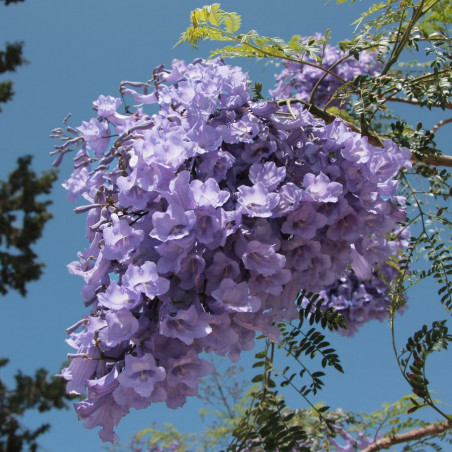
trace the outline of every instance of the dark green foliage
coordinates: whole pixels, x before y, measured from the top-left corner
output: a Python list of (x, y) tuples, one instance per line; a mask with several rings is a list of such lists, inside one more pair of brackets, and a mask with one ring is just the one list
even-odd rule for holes
[(233, 433), (234, 439), (227, 450), (234, 451), (239, 451), (245, 448), (259, 451), (264, 450), (293, 451), (291, 450), (309, 451), (309, 447), (304, 447), (303, 442), (308, 438), (302, 426), (292, 424), (295, 413), (286, 406), (284, 398), (278, 395), (277, 386), (274, 376), (278, 371), (273, 366), (274, 344), (267, 340), (265, 350), (256, 354), (256, 360), (253, 367), (263, 368), (263, 372), (255, 376), (252, 381), (260, 384), (260, 388), (252, 393), (252, 402), (250, 408), (246, 411), (245, 416), (241, 419)]
[(263, 87), (261, 83), (259, 82), (254, 83), (254, 84), (252, 88), (252, 91), (256, 100), (263, 100), (264, 98), (262, 95), (262, 89)]
[(323, 329), (327, 328), (331, 331), (335, 331), (339, 328), (346, 328), (345, 320), (339, 312), (332, 308), (325, 310), (322, 305), (324, 300), (320, 298), (319, 294), (314, 294), (310, 292), (302, 291), (298, 297), (297, 304), (304, 298), (308, 300), (308, 304), (300, 311), (300, 328), (306, 319), (309, 321), (309, 325), (320, 324)]
[[(321, 368), (332, 367), (343, 374), (343, 369), (336, 351), (326, 339), (325, 335), (312, 325), (316, 325), (324, 329), (336, 330), (337, 328), (345, 326), (343, 317), (333, 309), (324, 310), (322, 306), (323, 300), (317, 295), (309, 293), (302, 293), (299, 298), (310, 300), (304, 309), (300, 309), (300, 319), (297, 325), (287, 323), (279, 325), (282, 338), (279, 347), (285, 350), (286, 356), (291, 356), (295, 361), (300, 371), (288, 374), (293, 367), (287, 366), (282, 372), (278, 372), (282, 379), (281, 386), (291, 386), (314, 408), (307, 397), (311, 395), (317, 395), (324, 385), (323, 378), (325, 374), (322, 370), (311, 371), (302, 356), (308, 357), (312, 362), (316, 356), (321, 359)], [(318, 412), (319, 418), (323, 417), (322, 413), (330, 407), (322, 407)], [(310, 327), (307, 332), (304, 328), (307, 321)], [(294, 383), (297, 378), (303, 381), (299, 384)], [(309, 383), (306, 385), (304, 378), (308, 378)]]
[[(13, 90), (13, 82), (8, 80), (9, 81), (6, 81), (0, 82), (0, 102), (3, 103), (9, 102), (15, 94)], [(1, 107), (0, 109), (0, 113), (2, 111)]]
[(437, 294), (441, 297), (441, 301), (450, 313), (452, 310), (452, 256), (450, 251), (445, 247), (444, 243), (438, 240), (438, 233), (434, 233), (428, 240), (425, 246), (428, 258), (431, 263), (431, 273), (440, 286)]
[[(307, 320), (310, 326), (319, 324), (323, 330), (327, 328), (331, 331), (335, 331), (339, 328), (346, 328), (345, 322), (343, 316), (337, 311), (332, 308), (326, 310), (322, 307), (323, 301), (318, 294), (306, 293), (302, 293), (301, 296), (309, 300), (308, 304), (300, 312), (300, 320), (297, 326), (287, 324), (280, 326), (283, 338), (282, 342), (289, 350), (287, 353), (298, 359), (301, 354), (304, 354), (312, 359), (318, 354), (321, 358), (321, 364), (322, 368), (330, 366), (343, 373), (339, 358), (335, 351), (322, 333), (315, 328), (310, 328), (306, 333), (301, 329)], [(293, 339), (301, 337), (301, 341), (297, 344)]]
[[(417, 124), (416, 128), (410, 127), (405, 121), (401, 120), (390, 124), (391, 131), (389, 135), (392, 140), (396, 142), (400, 146), (409, 147), (413, 154), (421, 161), (425, 158), (428, 158), (439, 154), (434, 141), (434, 135), (428, 130), (424, 130), (422, 123)], [(431, 168), (432, 172), (436, 170), (436, 168)], [(427, 173), (425, 177), (429, 177)]]
[(19, 291), (22, 295), (26, 295), (26, 284), (31, 281), (36, 280), (41, 276), (43, 263), (37, 262), (37, 256), (31, 247), (41, 236), (46, 222), (53, 216), (48, 211), (51, 200), (39, 201), (38, 196), (45, 194), (49, 194), (53, 183), (56, 178), (56, 171), (45, 172), (39, 176), (30, 168), (32, 156), (19, 157), (17, 168), (11, 172), (6, 181), (0, 181), (0, 293), (6, 294), (10, 288)]
[(12, 72), (16, 70), (16, 68), (27, 62), (22, 58), (23, 46), (23, 42), (15, 43), (7, 43), (5, 51), (0, 51), (0, 74), (7, 72)]
[[(300, 293), (299, 300), (305, 299), (309, 302), (304, 308), (300, 308), (300, 319), (296, 325), (286, 323), (278, 325), (281, 331), (281, 341), (277, 346), (294, 359), (296, 365), (285, 367), (282, 371), (276, 368), (273, 361), (276, 344), (267, 339), (265, 350), (256, 354), (253, 368), (262, 369), (251, 381), (260, 384), (260, 389), (254, 392), (251, 406), (233, 433), (234, 439), (228, 450), (237, 451), (247, 447), (257, 450), (267, 450), (290, 451), (294, 450), (307, 451), (311, 450), (304, 424), (299, 420), (305, 410), (292, 410), (287, 407), (284, 399), (278, 393), (277, 387), (291, 386), (310, 406), (311, 416), (317, 416), (320, 422), (330, 435), (335, 436), (334, 422), (328, 417), (329, 407), (314, 405), (308, 397), (316, 394), (323, 388), (325, 372), (320, 370), (312, 371), (307, 365), (317, 356), (321, 359), (321, 368), (333, 367), (340, 372), (343, 372), (338, 355), (322, 333), (314, 325), (323, 329), (335, 330), (345, 326), (343, 316), (331, 309), (326, 310), (322, 308), (322, 299), (312, 293)], [(303, 329), (308, 325), (308, 330)]]
[[(7, 180), (0, 182), (0, 293), (4, 295), (11, 289), (17, 290), (23, 297), (26, 293), (26, 284), (40, 278), (44, 264), (37, 262), (37, 256), (31, 247), (41, 236), (46, 223), (52, 216), (48, 211), (51, 200), (37, 200), (42, 195), (48, 195), (56, 178), (56, 172), (52, 170), (38, 176), (31, 168), (32, 156), (25, 156), (18, 159), (17, 168), (10, 173)], [(37, 438), (50, 429), (50, 424), (44, 424), (35, 429), (30, 429), (21, 424), (21, 418), (27, 410), (47, 411), (54, 408), (58, 409), (67, 408), (65, 401), (73, 398), (65, 394), (65, 380), (54, 377), (48, 378), (48, 373), (44, 368), (37, 369), (34, 376), (27, 376), (18, 371), (15, 377), (15, 387), (11, 390), (0, 378), (0, 452), (19, 452), (26, 451), (35, 452), (38, 448)], [(27, 61), (22, 57), (23, 43), (7, 43), (5, 49), (0, 51), (0, 74), (14, 71)], [(0, 104), (10, 101), (14, 94), (12, 80), (0, 81)], [(21, 2), (24, 0), (3, 0), (4, 5)], [(0, 362), (0, 369), (8, 363), (8, 359), (2, 358)]]
[[(3, 74), (7, 72), (14, 72), (16, 68), (28, 62), (22, 57), (23, 51), (23, 42), (6, 43), (5, 50), (0, 50), (0, 74)], [(0, 81), (0, 104), (8, 102), (11, 100), (14, 94), (13, 87), (13, 82), (9, 80), (4, 81)], [(7, 6), (16, 3), (22, 2), (25, 0), (0, 0), (0, 4), (2, 3)], [(0, 107), (0, 113), (2, 110)]]
[[(423, 165), (418, 165), (416, 174), (421, 174), (429, 184), (425, 190), (414, 189), (410, 181), (410, 174), (402, 175), (401, 181), (405, 187), (405, 194), (407, 198), (407, 204), (414, 212), (411, 222), (412, 232), (411, 245), (405, 259), (398, 264), (405, 268), (399, 289), (403, 291), (403, 279), (411, 278), (411, 285), (424, 278), (433, 277), (439, 285), (438, 294), (442, 303), (448, 312), (452, 312), (452, 258), (450, 246), (450, 236), (443, 229), (452, 227), (448, 206), (444, 203), (449, 201), (452, 194), (452, 188), (449, 183), (450, 173), (446, 170), (440, 170)], [(418, 253), (432, 264), (428, 270), (413, 270), (410, 275), (405, 271), (415, 260)], [(429, 205), (429, 200), (433, 195), (439, 202), (434, 207)], [(420, 230), (414, 226), (420, 226)]]
[[(40, 412), (44, 412), (54, 408), (67, 408), (65, 401), (71, 398), (65, 394), (65, 381), (60, 378), (52, 377), (48, 379), (46, 370), (41, 368), (37, 370), (33, 377), (24, 375), (19, 371), (15, 377), (16, 385), (15, 389), (8, 389), (0, 379), (0, 452), (19, 452), (23, 450), (34, 452), (38, 447), (36, 440), (38, 436), (45, 433), (50, 427), (47, 423), (33, 430), (24, 427), (20, 422), (20, 418), (27, 410), (36, 409)], [(0, 359), (0, 367), (4, 367), (8, 363), (8, 359)]]
[[(355, 118), (365, 135), (369, 131), (386, 134), (391, 125), (387, 120), (396, 117), (389, 109), (390, 103), (397, 102), (431, 108), (451, 109), (450, 99), (452, 86), (452, 72), (450, 67), (451, 49), (451, 41), (446, 33), (419, 28), (419, 22), (427, 13), (434, 2), (401, 2), (393, 0), (388, 0), (374, 5), (355, 22), (360, 27), (353, 39), (341, 43), (342, 50), (357, 58), (362, 51), (369, 49), (379, 52), (377, 58), (383, 65), (381, 72), (378, 76), (358, 76), (352, 81), (342, 86), (336, 96), (341, 99), (353, 99), (346, 111)], [(405, 137), (414, 139), (399, 143), (410, 148), (417, 155), (431, 155), (437, 152), (426, 144), (433, 138), (425, 134), (427, 139), (421, 147), (417, 136)], [(401, 53), (407, 50), (418, 53), (417, 57), (425, 62), (400, 63)], [(436, 2), (435, 9), (440, 8), (440, 2)]]
[[(21, 66), (27, 62), (22, 56), (23, 48), (23, 43), (18, 42), (14, 43), (7, 43), (5, 50), (0, 50), (0, 74), (15, 71), (17, 67)], [(13, 81), (7, 80), (0, 82), (0, 104), (5, 103), (11, 100), (14, 94), (13, 87)], [(2, 111), (0, 107), (0, 112)]]
[[(425, 325), (411, 337), (408, 340), (405, 348), (400, 355), (400, 363), (405, 377), (410, 384), (414, 393), (418, 396), (423, 399), (426, 404), (433, 405), (428, 387), (429, 382), (426, 377), (426, 363), (429, 356), (434, 352), (443, 349), (447, 349), (448, 343), (452, 341), (452, 337), (449, 333), (446, 325), (446, 321), (434, 321), (431, 328)], [(420, 407), (419, 403), (413, 400), (414, 409)]]
[[(20, 3), (26, 1), (24, 0), (2, 0), (5, 5), (7, 6), (11, 4)], [(1, 4), (1, 0), (0, 2)]]

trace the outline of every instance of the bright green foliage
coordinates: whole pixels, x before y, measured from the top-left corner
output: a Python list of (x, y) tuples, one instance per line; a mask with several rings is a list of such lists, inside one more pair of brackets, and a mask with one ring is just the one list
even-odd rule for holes
[(405, 12), (397, 11), (397, 4), (400, 3), (400, 0), (388, 0), (384, 2), (375, 3), (356, 20), (352, 23), (358, 27), (362, 22), (370, 18), (370, 16), (375, 16), (376, 14), (383, 13), (383, 14), (378, 16), (374, 23), (375, 28), (378, 29), (385, 25), (399, 21), (404, 13)]
[[(178, 452), (206, 452), (223, 450), (238, 451), (248, 447), (259, 452), (270, 450), (286, 450), (315, 451), (320, 450), (330, 452), (337, 450), (329, 440), (334, 437), (341, 443), (340, 433), (346, 431), (352, 435), (363, 434), (370, 438), (392, 438), (396, 435), (429, 426), (429, 423), (410, 415), (415, 411), (426, 407), (421, 398), (413, 394), (405, 396), (393, 403), (384, 403), (381, 408), (369, 413), (355, 413), (340, 409), (328, 410), (323, 403), (318, 403), (309, 408), (292, 410), (287, 406), (283, 397), (274, 390), (266, 389), (266, 406), (259, 405), (259, 412), (245, 409), (260, 396), (259, 385), (254, 385), (231, 411), (229, 398), (235, 399), (238, 395), (225, 391), (223, 375), (218, 373), (219, 380), (210, 388), (209, 398), (202, 397), (209, 403), (216, 399), (220, 402), (216, 410), (204, 409), (201, 414), (215, 416), (214, 424), (206, 428), (200, 435), (181, 433), (171, 424), (165, 424), (140, 431), (129, 445), (109, 447), (109, 450), (117, 452), (131, 450), (143, 451), (162, 450), (172, 447)], [(404, 447), (404, 451), (418, 451), (425, 447), (430, 447), (435, 450), (442, 451), (444, 446), (452, 443), (452, 438), (445, 432), (433, 438), (431, 436), (407, 442)], [(231, 365), (226, 373), (237, 373), (238, 369)], [(240, 381), (240, 395), (244, 394), (245, 383)], [(264, 359), (267, 353), (261, 352), (257, 354), (259, 361)], [(255, 414), (253, 426), (249, 426), (250, 414)], [(294, 441), (301, 441), (305, 445), (296, 444), (294, 449), (290, 449)], [(234, 429), (234, 440), (229, 444)], [(323, 419), (319, 418), (318, 412), (322, 413)]]
[(415, 402), (420, 409), (427, 407), (425, 405), (421, 405), (422, 400), (413, 394), (413, 395), (404, 396), (398, 401), (392, 404), (386, 403), (382, 404), (382, 409), (373, 411), (372, 413), (362, 415), (364, 420), (367, 424), (367, 428), (375, 428), (376, 432), (383, 432), (384, 430), (386, 436), (393, 436), (405, 430), (422, 427), (429, 425), (425, 421), (419, 420), (407, 415), (407, 414)]
[(185, 452), (194, 446), (196, 439), (196, 434), (185, 434), (178, 432), (176, 428), (172, 424), (164, 423), (161, 428), (147, 428), (141, 431), (136, 435), (132, 444), (132, 447), (136, 447), (141, 445), (144, 443), (150, 447), (158, 445), (164, 450), (169, 448), (176, 442), (178, 444), (175, 449), (170, 449), (176, 452)]
[(240, 27), (241, 17), (235, 12), (230, 13), (220, 9), (220, 4), (216, 3), (194, 10), (191, 14), (191, 25), (182, 34), (176, 46), (188, 41), (196, 49), (200, 40), (224, 41), (233, 43), (222, 48), (211, 52), (211, 57), (222, 57), (229, 58), (238, 57), (261, 58), (279, 58), (307, 64), (324, 69), (304, 59), (305, 55), (317, 60), (322, 49), (313, 39), (307, 43), (301, 41), (298, 35), (293, 36), (287, 43), (282, 38), (261, 36), (255, 29), (245, 33), (237, 33)]
[(431, 10), (429, 15), (422, 21), (420, 27), (424, 34), (428, 35), (433, 33), (438, 32), (445, 35), (449, 35), (450, 31), (450, 27), (452, 23), (452, 3), (448, 0), (441, 0), (433, 6)]

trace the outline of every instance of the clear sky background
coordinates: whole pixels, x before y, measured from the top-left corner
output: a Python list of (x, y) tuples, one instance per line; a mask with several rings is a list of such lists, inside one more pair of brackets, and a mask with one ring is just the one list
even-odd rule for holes
[[(39, 171), (50, 168), (52, 160), (49, 155), (54, 143), (48, 137), (52, 128), (61, 126), (61, 120), (70, 112), (74, 115), (70, 125), (77, 126), (94, 115), (90, 105), (100, 94), (117, 96), (120, 80), (148, 80), (155, 66), (161, 63), (170, 64), (173, 58), (190, 60), (199, 57), (207, 57), (210, 46), (202, 44), (197, 52), (186, 46), (171, 49), (187, 25), (190, 11), (205, 4), (205, 0), (168, 0), (161, 2), (149, 0), (27, 0), (23, 5), (0, 6), (0, 42), (25, 41), (25, 56), (31, 63), (13, 74), (16, 96), (0, 115), (0, 178), (5, 178), (14, 167), (17, 157), (24, 154), (34, 154), (34, 168)], [(87, 244), (84, 234), (85, 216), (72, 213), (73, 208), (60, 184), (71, 173), (71, 156), (62, 164), (59, 182), (52, 193), (54, 219), (48, 224), (36, 250), (47, 266), (41, 280), (30, 285), (27, 298), (12, 292), (0, 301), (0, 356), (11, 358), (8, 367), (1, 370), (1, 378), (12, 384), (12, 377), (18, 368), (30, 375), (41, 365), (56, 373), (70, 350), (65, 341), (65, 329), (86, 314), (80, 295), (82, 279), (68, 274), (66, 267)], [(326, 389), (314, 401), (326, 401), (333, 408), (339, 407), (360, 411), (369, 411), (380, 407), (381, 402), (393, 402), (410, 391), (399, 373), (392, 353), (389, 327), (384, 323), (372, 322), (351, 339), (335, 335), (330, 337), (342, 358), (345, 375), (329, 372)], [(222, 3), (223, 9), (240, 12), (243, 19), (243, 30), (256, 29), (262, 34), (287, 38), (294, 34), (309, 35), (331, 29), (333, 43), (352, 35), (352, 20), (373, 3), (368, 0), (341, 6), (321, 0), (286, 0), (278, 2), (267, 0), (228, 1)], [(104, 450), (95, 430), (85, 430), (72, 410), (26, 415), (25, 424), (31, 428), (47, 421), (52, 424), (51, 432), (38, 439), (44, 450), (51, 452), (93, 452)], [(202, 431), (203, 425), (197, 411), (203, 406), (194, 398), (182, 409), (173, 411), (157, 404), (144, 411), (134, 412), (121, 422), (118, 432), (124, 443), (134, 434), (154, 422), (172, 422), (183, 431)], [(422, 284), (410, 293), (409, 310), (397, 320), (401, 347), (407, 336), (427, 322), (448, 317), (436, 299), (435, 285)], [(452, 401), (451, 354), (443, 351), (431, 364), (430, 386), (442, 394), (444, 400)], [(249, 61), (233, 60), (247, 69), (252, 80), (264, 82), (264, 92), (273, 87), (274, 67)], [(438, 121), (438, 115), (420, 119), (414, 110), (410, 117), (413, 123), (422, 119), (429, 127)], [(250, 368), (253, 354), (247, 354), (241, 362)], [(302, 400), (291, 396), (290, 405), (303, 407)], [(242, 376), (249, 380), (253, 374), (248, 368)]]

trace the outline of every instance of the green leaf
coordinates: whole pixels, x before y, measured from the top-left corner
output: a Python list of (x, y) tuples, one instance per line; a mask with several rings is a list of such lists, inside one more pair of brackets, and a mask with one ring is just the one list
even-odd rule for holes
[(228, 33), (233, 34), (237, 31), (239, 30), (241, 23), (241, 16), (234, 12), (230, 13), (225, 14), (223, 19), (224, 21), (225, 28)]

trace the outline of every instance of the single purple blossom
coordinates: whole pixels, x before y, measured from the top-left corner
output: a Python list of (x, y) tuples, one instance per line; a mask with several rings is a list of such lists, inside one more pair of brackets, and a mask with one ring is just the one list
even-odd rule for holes
[(88, 122), (83, 121), (81, 126), (77, 129), (81, 131), (83, 138), (87, 144), (95, 153), (95, 157), (100, 157), (103, 155), (107, 148), (110, 140), (109, 135), (108, 125), (105, 121), (100, 121), (97, 119), (93, 118)]
[(154, 358), (151, 354), (146, 354), (142, 356), (138, 356), (126, 355), (124, 365), (124, 369), (117, 378), (121, 386), (128, 388), (132, 388), (136, 393), (143, 397), (149, 397), (152, 393), (156, 383), (164, 380), (166, 375), (165, 369), (157, 365)]
[(250, 167), (249, 171), (249, 175), (250, 181), (254, 184), (256, 184), (261, 181), (270, 192), (275, 190), (281, 182), (285, 179), (286, 175), (286, 168), (283, 166), (279, 167), (278, 168), (274, 162), (267, 162), (263, 164), (254, 164)]
[(315, 235), (318, 229), (322, 228), (326, 223), (326, 217), (316, 211), (316, 209), (309, 203), (304, 203), (302, 207), (289, 214), (286, 222), (282, 225), (281, 230), (283, 233), (296, 235), (304, 239), (312, 239)]
[(124, 341), (128, 341), (138, 329), (139, 324), (137, 319), (126, 309), (122, 309), (115, 312), (107, 312), (105, 315), (105, 319), (107, 324), (106, 327), (99, 331), (99, 339), (108, 347), (114, 347)]
[(120, 310), (124, 308), (131, 309), (135, 308), (140, 302), (140, 296), (135, 292), (123, 286), (119, 285), (114, 281), (111, 281), (108, 287), (105, 292), (101, 292), (97, 294), (98, 301), (99, 305), (107, 308), (111, 310), (116, 311)]
[(98, 115), (105, 118), (109, 118), (112, 116), (114, 116), (118, 108), (121, 104), (121, 100), (119, 98), (115, 98), (111, 96), (106, 96), (100, 95), (98, 99), (93, 102), (93, 108), (97, 111)]
[(190, 183), (190, 188), (196, 207), (210, 206), (215, 208), (221, 206), (229, 199), (230, 193), (224, 190), (220, 190), (219, 186), (216, 180), (212, 178), (208, 178), (204, 183), (199, 180), (195, 180)]
[(322, 172), (316, 176), (311, 173), (306, 174), (303, 179), (303, 184), (305, 188), (307, 197), (306, 200), (310, 199), (317, 202), (337, 202), (339, 197), (342, 193), (343, 189), (341, 184), (336, 182), (330, 182), (330, 179)]
[(263, 182), (259, 182), (252, 186), (254, 187), (242, 186), (238, 186), (238, 203), (243, 207), (243, 212), (251, 217), (261, 217), (263, 218), (272, 216), (273, 211), (279, 202), (279, 194), (275, 193), (269, 193)]
[(188, 235), (196, 221), (196, 214), (192, 211), (185, 211), (183, 208), (176, 204), (171, 204), (166, 212), (155, 212), (152, 217), (155, 228), (151, 231), (150, 236), (165, 242), (169, 240), (180, 239)]
[(246, 251), (242, 257), (242, 261), (247, 269), (256, 271), (258, 273), (265, 276), (273, 275), (283, 268), (286, 260), (284, 256), (275, 252), (275, 245), (269, 245), (256, 241), (252, 241), (248, 243)]
[(148, 298), (152, 299), (156, 296), (161, 295), (167, 292), (170, 284), (168, 280), (158, 275), (156, 265), (154, 262), (148, 261), (139, 267), (138, 266), (130, 265), (124, 275), (122, 282), (125, 287), (132, 291), (145, 294)]
[(115, 214), (111, 214), (112, 225), (104, 228), (103, 233), (105, 243), (103, 251), (103, 255), (108, 259), (113, 260), (117, 260), (121, 262), (127, 259), (130, 253), (136, 249), (144, 237), (144, 232), (141, 230), (132, 228), (126, 219), (120, 218)]
[(221, 281), (219, 288), (212, 292), (212, 297), (218, 302), (214, 304), (214, 309), (217, 306), (227, 312), (255, 312), (259, 309), (261, 304), (259, 299), (256, 297), (251, 295), (248, 285), (244, 282), (237, 284), (232, 280), (227, 278)]
[(188, 310), (179, 310), (175, 316), (165, 315), (160, 323), (159, 331), (161, 335), (178, 339), (188, 345), (191, 345), (195, 339), (204, 337), (211, 333), (212, 329), (209, 324), (201, 320), (195, 306), (191, 306)]

